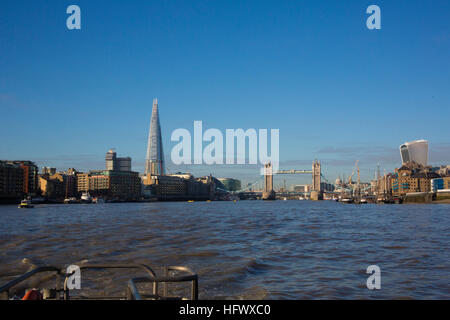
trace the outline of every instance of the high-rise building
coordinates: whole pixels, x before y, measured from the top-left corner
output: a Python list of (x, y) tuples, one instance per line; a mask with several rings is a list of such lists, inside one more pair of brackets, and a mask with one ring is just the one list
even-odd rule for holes
[(23, 196), (24, 184), (24, 170), (20, 166), (9, 161), (0, 161), (0, 201), (6, 199), (18, 199)]
[(326, 191), (333, 192), (335, 190), (335, 186), (332, 184), (326, 182), (322, 182), (320, 183), (321, 187), (320, 186), (321, 190), (322, 191)]
[(218, 179), (224, 186), (228, 191), (237, 191), (241, 189), (241, 181), (236, 179), (228, 178), (218, 178)]
[(127, 172), (131, 171), (131, 158), (129, 157), (122, 158), (118, 158), (114, 149), (110, 149), (107, 153), (105, 158), (106, 162), (106, 170), (125, 172)]
[(107, 153), (105, 158), (106, 164), (106, 170), (110, 170), (114, 171), (116, 168), (116, 152), (113, 150), (115, 149), (110, 149)]
[(50, 167), (42, 167), (42, 174), (45, 174), (52, 175), (56, 173), (56, 168)]
[(428, 158), (428, 141), (424, 140), (415, 140), (417, 141), (406, 142), (400, 146), (400, 152), (402, 160), (402, 164), (413, 161), (424, 166), (427, 166)]
[(8, 161), (10, 160), (2, 161), (0, 159), (0, 198), (7, 198), (12, 199), (19, 198), (26, 195), (35, 195), (38, 188), (38, 167), (31, 161)]
[(35, 163), (31, 161), (25, 160), (24, 161), (20, 160), (21, 161), (12, 161), (12, 163), (19, 166), (23, 169), (24, 173), (23, 182), (23, 190), (24, 194), (28, 195), (31, 194), (35, 194), (38, 188), (38, 168)]
[(158, 103), (157, 99), (154, 99), (153, 104), (149, 133), (145, 169), (145, 175), (165, 175), (165, 170), (164, 157), (161, 132), (159, 117), (158, 107)]
[(93, 196), (100, 196), (107, 200), (130, 201), (138, 200), (141, 195), (141, 181), (139, 177), (139, 173), (131, 171), (131, 157), (118, 158), (114, 149), (110, 149), (105, 156), (106, 164), (106, 170), (92, 170), (88, 173), (80, 173), (76, 174), (77, 180), (77, 189), (79, 193), (84, 192), (88, 192)]

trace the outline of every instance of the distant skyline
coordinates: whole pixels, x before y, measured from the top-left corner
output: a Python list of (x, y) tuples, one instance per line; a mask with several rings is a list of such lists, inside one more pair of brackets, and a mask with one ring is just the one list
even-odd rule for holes
[[(35, 161), (39, 166), (52, 166), (62, 170), (72, 167), (81, 170), (105, 168), (104, 157), (109, 148), (115, 148), (119, 156), (132, 156), (133, 170), (143, 172), (153, 98), (158, 98), (162, 134), (167, 170), (171, 172), (188, 170), (195, 175), (215, 174), (250, 181), (260, 173), (256, 168), (233, 166), (201, 166), (177, 167), (170, 163), (170, 152), (175, 143), (170, 141), (171, 132), (178, 128), (192, 129), (194, 120), (202, 120), (206, 127), (219, 129), (256, 128), (280, 129), (280, 169), (309, 169), (315, 157), (323, 162), (323, 174), (333, 182), (339, 174), (348, 178), (356, 160), (360, 160), (361, 176), (366, 182), (372, 178), (378, 164), (389, 172), (402, 164), (398, 147), (408, 140), (427, 139), (430, 147), (429, 164), (448, 164), (450, 159), (450, 137), (447, 129), (450, 117), (450, 2), (446, 1), (200, 1), (189, 3), (182, 1), (22, 1), (2, 0), (0, 4), (0, 159), (23, 159)], [(73, 3), (81, 7), (82, 30), (67, 30), (66, 25), (66, 8)], [(381, 8), (382, 30), (368, 30), (366, 8), (375, 3)], [(288, 183), (307, 183), (311, 177), (288, 177)]]

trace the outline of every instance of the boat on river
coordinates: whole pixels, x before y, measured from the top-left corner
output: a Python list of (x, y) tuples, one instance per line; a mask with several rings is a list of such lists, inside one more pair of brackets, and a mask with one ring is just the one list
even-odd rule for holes
[(90, 192), (84, 192), (83, 194), (82, 192), (81, 198), (81, 202), (84, 203), (92, 203), (93, 199), (89, 193)]
[(95, 197), (92, 199), (92, 203), (105, 203), (104, 199), (103, 198)]
[(65, 204), (73, 204), (78, 202), (76, 198), (77, 197), (68, 197), (70, 198), (65, 198), (64, 201)]
[(31, 202), (31, 200), (27, 199), (23, 199), (25, 200), (22, 200), (18, 207), (19, 208), (32, 208), (34, 207)]

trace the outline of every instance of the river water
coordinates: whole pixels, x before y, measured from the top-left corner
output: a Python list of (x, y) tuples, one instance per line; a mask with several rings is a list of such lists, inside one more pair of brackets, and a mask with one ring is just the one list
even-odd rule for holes
[[(342, 204), (330, 201), (239, 201), (235, 202), (175, 202), (50, 205), (37, 205), (34, 209), (20, 210), (15, 206), (0, 206), (0, 284), (29, 269), (31, 263), (36, 265), (51, 264), (62, 266), (86, 262), (145, 263), (156, 268), (163, 265), (187, 265), (199, 275), (199, 299), (206, 299), (450, 299), (450, 205), (441, 204), (423, 205), (362, 205)], [(101, 274), (101, 281), (94, 275), (82, 275), (82, 284), (101, 287), (100, 293), (125, 292), (127, 279), (136, 275), (116, 272)], [(381, 290), (368, 290), (366, 286), (367, 275), (366, 270), (369, 265), (378, 265), (381, 270)]]

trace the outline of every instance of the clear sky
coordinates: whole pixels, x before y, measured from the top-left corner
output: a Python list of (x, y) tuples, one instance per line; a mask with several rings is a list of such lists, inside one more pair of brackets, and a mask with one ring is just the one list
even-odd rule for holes
[[(180, 169), (170, 163), (170, 152), (175, 143), (170, 141), (171, 132), (178, 128), (193, 129), (193, 120), (203, 120), (205, 128), (276, 128), (280, 129), (280, 152), (281, 168), (309, 169), (314, 158), (322, 159), (324, 175), (332, 181), (340, 174), (349, 175), (356, 160), (360, 160), (362, 178), (372, 178), (378, 162), (386, 171), (398, 167), (400, 162), (398, 147), (403, 142), (423, 138), (429, 140), (431, 164), (450, 163), (450, 1), (323, 1), (92, 1), (35, 1), (1, 0), (0, 7), (0, 159), (28, 159), (60, 169), (71, 167), (83, 170), (104, 168), (104, 154), (113, 146), (120, 156), (132, 156), (134, 170), (143, 171), (152, 100), (158, 97), (167, 167), (174, 172)], [(208, 173), (251, 180), (259, 174), (255, 169), (227, 167), (192, 167), (186, 168), (197, 175)], [(66, 29), (66, 7), (75, 3), (81, 8), (82, 30)], [(368, 30), (366, 8), (374, 3), (381, 8), (381, 30)]]

